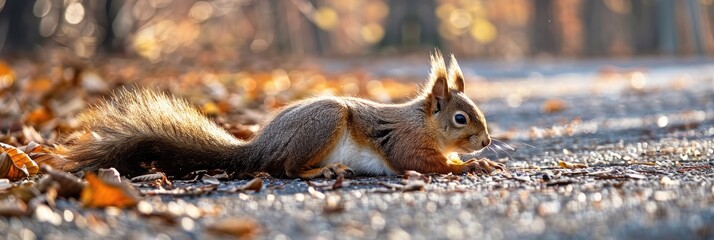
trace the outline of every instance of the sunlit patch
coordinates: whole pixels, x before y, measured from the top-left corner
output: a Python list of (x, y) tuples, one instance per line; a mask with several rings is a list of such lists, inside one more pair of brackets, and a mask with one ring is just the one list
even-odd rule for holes
[(463, 162), (460, 158), (458, 153), (456, 152), (452, 152), (448, 154), (447, 155), (447, 163), (451, 165), (459, 165), (463, 164)]
[(78, 2), (76, 2), (71, 4), (66, 8), (65, 13), (65, 19), (68, 23), (73, 24), (77, 24), (81, 22), (84, 18), (85, 14), (85, 10), (82, 4)]

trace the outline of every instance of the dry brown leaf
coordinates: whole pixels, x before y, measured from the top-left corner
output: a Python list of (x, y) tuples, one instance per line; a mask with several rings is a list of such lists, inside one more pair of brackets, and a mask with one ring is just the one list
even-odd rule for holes
[(247, 190), (250, 190), (258, 192), (262, 189), (263, 184), (262, 179), (258, 178), (256, 178), (241, 186), (241, 189), (245, 191)]
[(39, 181), (38, 188), (41, 192), (45, 192), (51, 185), (52, 183), (56, 183), (60, 186), (57, 190), (57, 196), (70, 198), (68, 197), (78, 198), (83, 190), (86, 186), (79, 178), (69, 173), (63, 171), (59, 171), (54, 169), (47, 165), (43, 165), (41, 168), (42, 172), (46, 174), (44, 178)]
[(26, 115), (23, 120), (25, 120), (23, 122), (29, 125), (38, 126), (42, 125), (54, 119), (55, 117), (47, 108), (43, 107), (37, 107)]
[(15, 147), (6, 144), (0, 143), (0, 178), (7, 178), (11, 180), (17, 180), (31, 176), (37, 175), (39, 169), (38, 165), (26, 154), (21, 150)]
[(93, 173), (88, 173), (84, 176), (88, 183), (88, 184), (83, 190), (80, 197), (80, 202), (86, 207), (105, 207), (112, 206), (121, 208), (133, 206), (137, 204), (140, 198), (136, 190), (125, 184), (108, 182), (103, 181)]
[[(23, 142), (25, 143), (29, 143), (36, 142), (44, 143), (45, 141), (41, 134), (33, 127), (29, 126), (23, 126), (22, 131)], [(24, 151), (28, 154), (30, 152)]]
[(104, 169), (103, 168), (98, 170), (97, 175), (101, 180), (107, 183), (121, 183), (121, 177), (119, 172), (114, 168)]
[(541, 108), (542, 112), (549, 114), (560, 112), (566, 109), (566, 102), (560, 99), (547, 99), (543, 104)]
[(235, 187), (225, 190), (225, 192), (235, 192), (252, 191), (259, 192), (262, 188), (263, 184), (262, 179), (258, 178), (255, 178), (247, 183), (240, 186)]
[(410, 180), (418, 179), (428, 183), (429, 182), (431, 181), (431, 178), (428, 176), (412, 170), (409, 170), (405, 172), (404, 177), (405, 179)]
[(414, 181), (410, 181), (406, 184), (404, 186), (402, 189), (402, 191), (420, 191), (424, 189), (427, 184), (427, 183), (421, 180), (412, 180)]
[(41, 193), (36, 187), (34, 182), (29, 182), (29, 181), (21, 184), (17, 186), (15, 186), (9, 189), (9, 193), (14, 196), (20, 199), (26, 203), (27, 203), (34, 198), (35, 198), (41, 195)]
[(165, 212), (159, 212), (141, 213), (140, 215), (148, 221), (152, 223), (156, 223), (165, 225), (170, 226), (174, 226), (178, 224), (178, 216), (175, 215), (168, 211), (163, 211)]
[(206, 194), (211, 192), (217, 189), (217, 185), (204, 185), (206, 186), (194, 187), (190, 187), (178, 188), (169, 190), (165, 189), (149, 190), (141, 190), (142, 194), (151, 196), (156, 195), (160, 195), (183, 196), (198, 196)]
[(230, 218), (228, 219), (224, 219), (206, 227), (206, 232), (212, 234), (221, 235), (225, 235), (233, 237), (240, 239), (252, 239), (256, 237), (261, 231), (261, 225), (255, 220), (251, 218)]
[(26, 203), (17, 198), (10, 196), (6, 198), (1, 200), (0, 201), (0, 216), (8, 217), (12, 217), (23, 216), (28, 214), (28, 208)]
[(28, 143), (22, 150), (33, 160), (39, 165), (48, 165), (58, 167), (62, 167), (69, 161), (59, 154), (55, 153), (54, 149), (41, 145), (33, 141)]
[(166, 178), (165, 174), (161, 172), (157, 172), (155, 173), (151, 173), (138, 176), (134, 177), (130, 179), (133, 182), (145, 182), (163, 179)]
[(333, 190), (343, 188), (344, 176), (340, 174), (333, 184), (332, 187)]
[(567, 162), (560, 160), (558, 160), (558, 165), (562, 168), (574, 169), (577, 168), (586, 168), (590, 167), (586, 164), (580, 163), (573, 163)]
[(24, 88), (24, 91), (28, 92), (37, 93), (43, 93), (47, 92), (51, 90), (53, 85), (52, 80), (51, 80), (47, 78), (38, 78), (27, 82)]

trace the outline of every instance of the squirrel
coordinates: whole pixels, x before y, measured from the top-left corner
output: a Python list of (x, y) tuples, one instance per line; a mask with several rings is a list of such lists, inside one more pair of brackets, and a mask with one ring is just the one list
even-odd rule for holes
[(92, 134), (77, 139), (69, 147), (66, 164), (54, 167), (69, 171), (89, 171), (112, 167), (126, 175), (137, 175), (159, 170), (168, 175), (181, 177), (197, 170), (222, 169), (229, 173), (242, 174), (265, 172), (274, 177), (303, 179), (366, 176), (398, 175), (410, 170), (425, 173), (453, 173), (478, 172), (489, 173), (495, 169), (506, 170), (504, 165), (485, 159), (472, 159), (465, 162), (448, 160), (447, 155), (452, 152), (471, 153), (487, 147), (491, 142), (485, 117), (473, 101), (464, 94), (464, 77), (453, 54), (448, 71), (443, 57), (438, 50), (431, 55), (431, 69), (427, 83), (416, 97), (401, 104), (384, 104), (358, 98), (329, 96), (311, 98), (293, 103), (279, 110), (250, 141), (238, 140), (184, 100), (149, 90), (120, 90), (111, 97), (79, 115), (80, 123)]

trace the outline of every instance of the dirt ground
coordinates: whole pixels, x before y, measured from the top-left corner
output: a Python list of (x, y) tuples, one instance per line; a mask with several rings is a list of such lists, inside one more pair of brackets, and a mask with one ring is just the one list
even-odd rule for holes
[[(58, 199), (54, 208), (39, 208), (30, 217), (0, 217), (0, 236), (5, 239), (184, 239), (229, 237), (211, 232), (239, 231), (233, 235), (272, 239), (482, 239), (610, 239), (713, 239), (714, 234), (714, 64), (706, 61), (678, 64), (644, 62), (645, 70), (640, 66), (593, 63), (591, 68), (575, 68), (571, 71), (539, 74), (538, 64), (531, 72), (514, 73), (479, 67), (477, 62), (464, 61), (461, 65), (469, 79), (467, 93), (481, 105), (485, 112), (494, 137), (499, 140), (479, 155), (507, 164), (510, 171), (489, 176), (467, 175), (427, 175), (407, 180), (403, 177), (363, 177), (341, 181), (323, 179), (310, 181), (264, 177), (261, 191), (235, 193), (235, 189), (250, 180), (218, 180), (212, 179), (173, 181), (174, 187), (196, 190), (187, 194), (146, 196), (135, 209), (122, 210), (117, 208), (89, 209), (79, 207), (77, 200)], [(365, 71), (383, 75), (412, 73), (383, 71), (368, 67)], [(152, 190), (150, 186), (134, 184), (146, 193)]]

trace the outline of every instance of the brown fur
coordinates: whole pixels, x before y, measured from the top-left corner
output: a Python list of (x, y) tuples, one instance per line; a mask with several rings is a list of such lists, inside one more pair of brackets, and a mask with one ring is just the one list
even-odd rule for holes
[[(145, 90), (133, 91), (123, 90), (107, 101), (81, 115), (81, 123), (94, 134), (89, 137), (80, 137), (71, 148), (68, 158), (74, 164), (66, 164), (64, 169), (70, 171), (115, 167), (123, 174), (134, 175), (150, 171), (161, 170), (170, 175), (180, 176), (195, 170), (219, 168), (238, 173), (267, 172), (276, 177), (292, 177), (309, 178), (349, 174), (350, 168), (341, 164), (319, 167), (335, 146), (342, 134), (348, 134), (356, 144), (367, 147), (380, 155), (386, 166), (398, 173), (411, 170), (427, 173), (459, 173), (478, 169), (484, 162), (449, 165), (444, 155), (452, 151), (472, 151), (481, 149), (490, 142), (484, 116), (474, 103), (463, 94), (464, 79), (453, 55), (448, 73), (443, 57), (437, 52), (431, 57), (432, 67), (428, 82), (421, 94), (411, 101), (400, 104), (381, 104), (358, 98), (338, 97), (313, 98), (294, 103), (281, 110), (249, 143), (237, 140), (184, 101), (173, 97)], [(457, 110), (467, 115), (468, 123), (460, 127), (452, 120)]]

